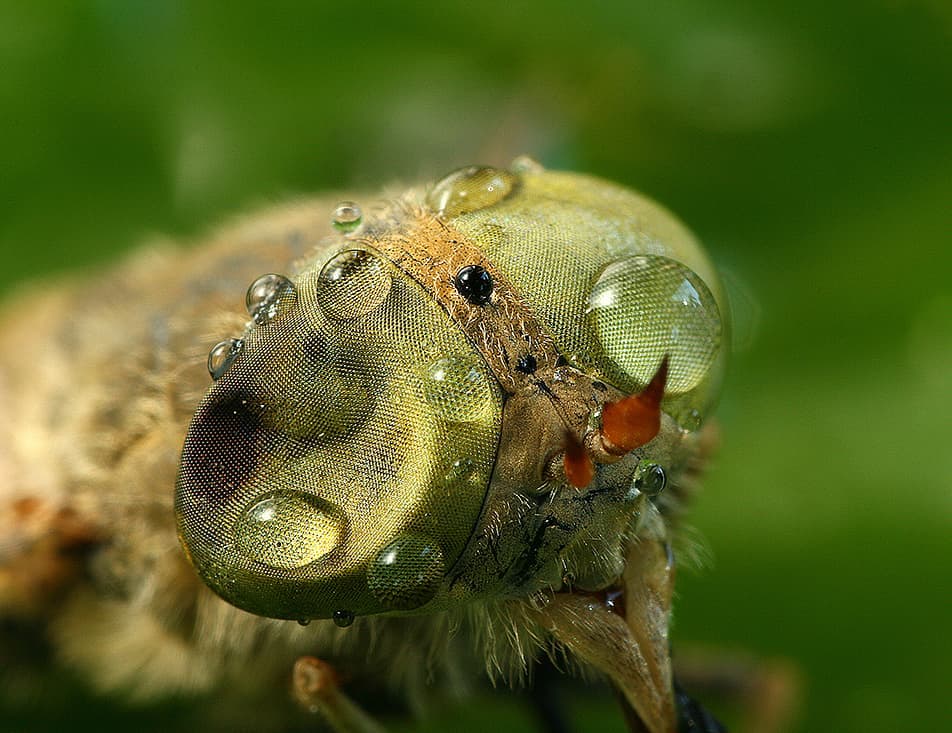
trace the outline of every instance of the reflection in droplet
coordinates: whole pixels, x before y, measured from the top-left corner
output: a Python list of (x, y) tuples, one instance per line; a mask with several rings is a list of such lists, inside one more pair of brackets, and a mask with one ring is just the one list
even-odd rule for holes
[(517, 182), (516, 176), (507, 171), (490, 167), (470, 166), (451, 173), (438, 182), (427, 196), (426, 203), (439, 217), (447, 219), (494, 205), (505, 198), (511, 193)]
[(432, 362), (428, 367), (423, 384), (423, 398), (443, 419), (456, 422), (469, 422), (481, 419), (491, 407), (493, 399), (492, 387), (486, 376), (478, 367), (475, 359), (459, 357), (445, 357)]
[(632, 480), (632, 488), (636, 489), (641, 493), (651, 497), (656, 496), (662, 492), (666, 486), (667, 480), (665, 472), (663, 467), (656, 463), (648, 461), (642, 461), (637, 467)]
[(239, 339), (228, 339), (220, 342), (211, 348), (207, 361), (207, 368), (213, 380), (218, 380), (229, 368), (243, 348), (244, 342)]
[(383, 262), (372, 254), (362, 250), (348, 250), (338, 254), (325, 264), (319, 275), (316, 296), (318, 304), (326, 317), (337, 320), (357, 318), (373, 311), (387, 298), (392, 285), (391, 276)]
[(431, 600), (438, 590), (445, 572), (443, 553), (438, 544), (424, 537), (409, 534), (399, 537), (380, 551), (368, 569), (368, 586), (376, 599), (388, 608), (398, 610), (408, 610), (416, 608)]
[(286, 311), (289, 306), (293, 305), (296, 295), (292, 282), (287, 278), (281, 275), (271, 273), (260, 277), (252, 283), (246, 294), (246, 306), (249, 313), (256, 324), (263, 325), (273, 320), (282, 312)]
[(282, 490), (257, 500), (240, 514), (233, 529), (237, 546), (247, 558), (275, 568), (286, 569), (299, 568), (323, 557), (339, 546), (346, 527), (346, 520), (341, 512), (328, 502), (306, 493), (290, 490)]
[(664, 355), (669, 355), (670, 363), (666, 393), (683, 393), (697, 386), (707, 376), (720, 348), (722, 327), (717, 303), (710, 291), (698, 275), (680, 263), (662, 256), (643, 255), (625, 258), (609, 264), (598, 277), (589, 298), (589, 316), (606, 356), (623, 372), (640, 384), (647, 384)]
[(355, 231), (360, 225), (362, 221), (362, 211), (359, 205), (351, 201), (343, 201), (338, 204), (333, 212), (332, 221), (334, 228), (341, 232), (348, 233)]

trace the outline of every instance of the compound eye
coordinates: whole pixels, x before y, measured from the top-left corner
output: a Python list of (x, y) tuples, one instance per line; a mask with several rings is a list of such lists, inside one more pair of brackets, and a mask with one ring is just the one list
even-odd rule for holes
[(637, 255), (612, 262), (601, 271), (589, 296), (588, 316), (604, 355), (627, 379), (641, 385), (648, 383), (665, 355), (669, 355), (670, 364), (666, 388), (666, 394), (682, 394), (696, 389), (708, 376), (719, 353), (722, 337), (721, 316), (714, 296), (699, 276), (680, 262), (658, 255)]

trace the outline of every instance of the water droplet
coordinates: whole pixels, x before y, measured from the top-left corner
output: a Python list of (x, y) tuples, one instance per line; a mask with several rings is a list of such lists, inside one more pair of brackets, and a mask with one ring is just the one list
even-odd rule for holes
[(445, 569), (442, 550), (436, 543), (424, 537), (409, 534), (399, 537), (380, 551), (368, 570), (368, 585), (375, 598), (390, 609), (407, 610), (417, 608), (430, 600), (435, 596), (444, 577)]
[(494, 205), (508, 196), (517, 184), (516, 176), (507, 171), (490, 167), (470, 166), (450, 173), (436, 184), (426, 198), (426, 204), (442, 218), (451, 218)]
[(351, 201), (343, 201), (338, 204), (333, 212), (332, 221), (334, 228), (341, 232), (348, 233), (355, 231), (360, 225), (362, 221), (362, 211), (359, 205)]
[(642, 386), (649, 382), (658, 364), (666, 354), (671, 358), (666, 390), (670, 394), (687, 392), (697, 386), (709, 372), (720, 347), (722, 327), (717, 302), (700, 277), (680, 263), (662, 256), (643, 255), (630, 257), (609, 264), (598, 278), (590, 295), (588, 313), (606, 356), (626, 375)]
[(325, 264), (319, 275), (316, 297), (324, 315), (334, 320), (346, 320), (366, 315), (381, 305), (390, 292), (392, 284), (391, 276), (383, 262), (371, 253), (361, 250), (348, 250), (338, 254)]
[(207, 366), (209, 373), (213, 380), (219, 380), (229, 368), (243, 348), (244, 342), (239, 339), (228, 339), (220, 342), (211, 348), (207, 361)]
[(460, 458), (453, 461), (444, 475), (443, 480), (444, 484), (448, 486), (455, 486), (469, 481), (476, 477), (476, 466), (473, 460), (469, 458)]
[(680, 412), (677, 418), (677, 422), (681, 429), (687, 432), (695, 432), (700, 428), (703, 422), (703, 417), (701, 412), (695, 408), (688, 408)]
[(521, 174), (526, 173), (539, 173), (544, 172), (544, 167), (537, 161), (529, 155), (520, 155), (514, 159), (510, 165), (510, 168), (513, 172)]
[(447, 357), (436, 360), (429, 365), (423, 384), (423, 398), (444, 419), (455, 422), (469, 422), (478, 420), (485, 416), (490, 408), (493, 400), (492, 387), (486, 376), (478, 367), (475, 359), (456, 357)]
[(311, 622), (311, 619), (301, 619), (297, 620), (297, 622), (300, 626), (304, 627), (308, 626)]
[(347, 522), (342, 512), (325, 500), (300, 491), (284, 490), (256, 500), (240, 514), (235, 524), (234, 533), (238, 547), (249, 558), (274, 568), (285, 569), (298, 568), (318, 560), (333, 551), (340, 544)]
[(333, 620), (336, 625), (341, 628), (345, 628), (353, 624), (355, 618), (353, 612), (346, 610), (337, 610), (333, 612)]
[(641, 493), (651, 497), (656, 496), (662, 492), (666, 486), (667, 481), (665, 472), (662, 466), (656, 463), (649, 461), (642, 461), (637, 467), (632, 480), (632, 488), (636, 489)]
[(293, 303), (296, 299), (296, 292), (292, 283), (289, 279), (281, 275), (271, 273), (262, 276), (255, 280), (249, 288), (246, 294), (246, 306), (249, 313), (256, 324), (263, 325), (275, 319), (281, 312), (285, 312)]

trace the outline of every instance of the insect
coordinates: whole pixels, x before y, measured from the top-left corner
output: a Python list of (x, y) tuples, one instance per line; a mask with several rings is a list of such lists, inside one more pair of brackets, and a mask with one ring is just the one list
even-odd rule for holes
[[(615, 184), (517, 159), (509, 169), (469, 167), (390, 201), (366, 204), (301, 201), (241, 222), (193, 250), (149, 249), (99, 280), (76, 282), (44, 296), (28, 291), (7, 307), (0, 342), (0, 405), (9, 419), (0, 429), (0, 616), (49, 638), (56, 657), (99, 689), (141, 700), (279, 685), (292, 669), (294, 696), (335, 731), (377, 731), (376, 723), (346, 695), (337, 679), (363, 679), (403, 697), (423, 696), (426, 679), (446, 680), (477, 667), (503, 680), (517, 680), (543, 655), (605, 676), (618, 691), (632, 731), (721, 730), (675, 701), (667, 634), (676, 561), (671, 549), (678, 521), (695, 482), (708, 440), (704, 422), (716, 399), (726, 360), (724, 298), (712, 264), (688, 230), (660, 206)], [(235, 295), (247, 289), (245, 313), (234, 307)]]

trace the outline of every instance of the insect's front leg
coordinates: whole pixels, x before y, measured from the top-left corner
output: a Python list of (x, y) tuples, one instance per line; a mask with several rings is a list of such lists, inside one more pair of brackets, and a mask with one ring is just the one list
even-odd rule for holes
[(384, 733), (384, 728), (375, 721), (357, 704), (341, 690), (335, 670), (329, 663), (311, 656), (305, 656), (298, 659), (294, 666), (292, 678), (292, 692), (296, 701), (307, 711), (320, 715), (335, 733)]
[(674, 575), (666, 545), (657, 539), (647, 538), (631, 546), (621, 594), (608, 599), (604, 594), (558, 593), (540, 612), (541, 622), (560, 643), (578, 659), (605, 674), (619, 691), (649, 733), (675, 733), (677, 729), (668, 648), (668, 623)]

